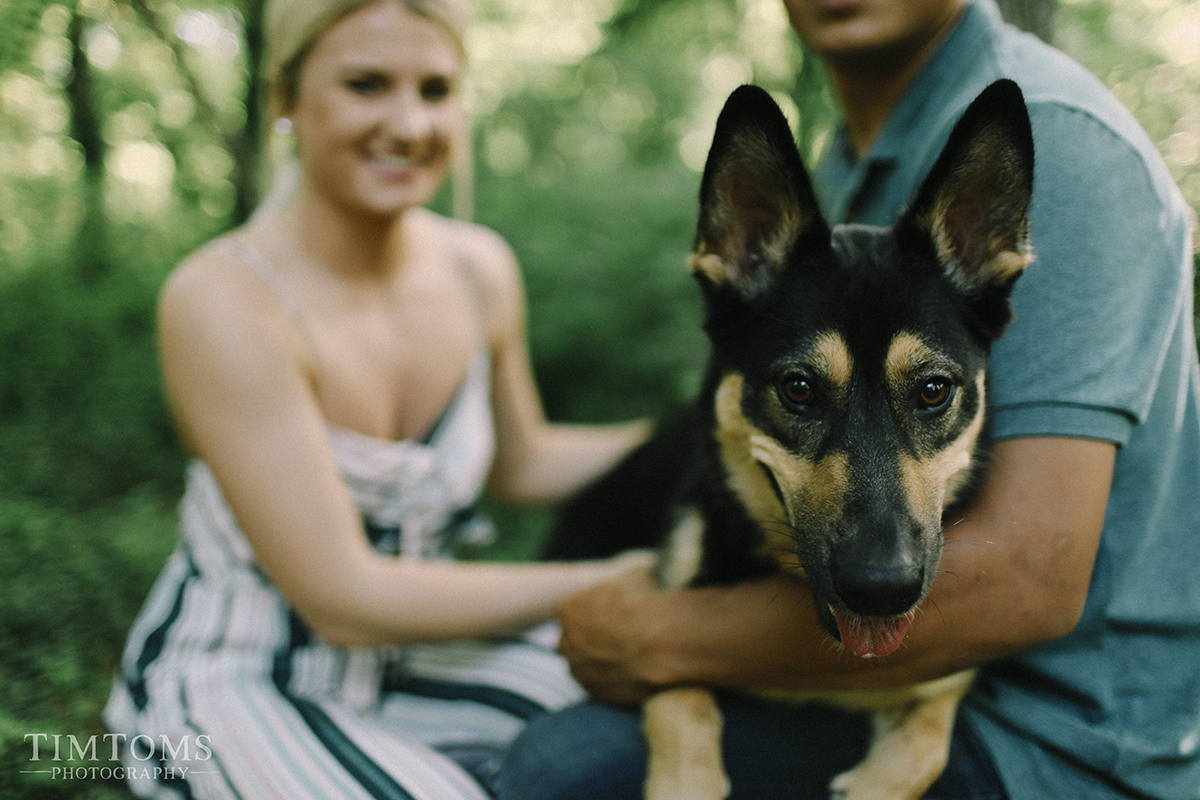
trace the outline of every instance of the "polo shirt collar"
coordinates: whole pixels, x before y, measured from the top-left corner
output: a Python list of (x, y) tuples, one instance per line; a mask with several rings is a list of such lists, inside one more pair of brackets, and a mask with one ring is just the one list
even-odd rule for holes
[(918, 141), (934, 133), (931, 129), (939, 115), (926, 113), (928, 108), (950, 102), (957, 85), (957, 77), (970, 71), (970, 64), (983, 44), (1004, 23), (994, 0), (976, 0), (965, 8), (944, 41), (921, 69), (903, 94), (867, 152), (861, 157), (856, 157), (844, 124), (836, 133), (820, 171), (820, 179), (827, 217), (834, 223), (844, 221), (853, 200), (862, 188), (869, 174), (876, 170), (889, 168), (906, 155), (914, 136)]

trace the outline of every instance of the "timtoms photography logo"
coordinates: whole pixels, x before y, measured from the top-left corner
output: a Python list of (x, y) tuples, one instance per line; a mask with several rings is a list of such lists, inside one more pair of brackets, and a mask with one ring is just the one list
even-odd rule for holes
[[(160, 781), (183, 780), (189, 773), (202, 774), (213, 755), (209, 745), (209, 735), (185, 736), (176, 741), (165, 735), (155, 739), (144, 734), (128, 738), (125, 734), (109, 733), (91, 736), (83, 743), (74, 734), (25, 733), (24, 738), (31, 746), (31, 769), (21, 771), (27, 774), (46, 774), (53, 780), (153, 780)], [(134, 763), (121, 764), (121, 747), (126, 748)], [(101, 766), (101, 761), (108, 761), (108, 766)]]

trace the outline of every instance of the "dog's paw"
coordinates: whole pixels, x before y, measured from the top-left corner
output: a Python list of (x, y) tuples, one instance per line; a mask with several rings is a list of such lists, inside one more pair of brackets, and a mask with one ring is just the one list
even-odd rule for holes
[(829, 782), (830, 800), (917, 800), (925, 791), (913, 783), (903, 780), (898, 781), (890, 780), (859, 766), (837, 776)]
[(849, 800), (849, 793), (854, 782), (852, 771), (835, 776), (829, 784), (830, 796), (830, 800)]
[(646, 783), (644, 797), (648, 800), (725, 800), (729, 795), (731, 787), (723, 769), (718, 768), (714, 770), (694, 770), (681, 780), (677, 775), (674, 779), (665, 778), (656, 775), (652, 772)]
[(841, 774), (832, 779), (829, 785), (830, 793), (830, 800), (898, 800), (898, 798), (891, 797), (876, 783), (871, 781), (862, 769), (856, 768)]

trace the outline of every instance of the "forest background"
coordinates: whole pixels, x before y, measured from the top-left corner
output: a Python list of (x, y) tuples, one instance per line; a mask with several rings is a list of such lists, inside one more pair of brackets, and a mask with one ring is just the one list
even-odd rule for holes
[[(0, 0), (0, 798), (127, 798), (119, 781), (71, 780), (31, 770), (30, 734), (80, 741), (103, 732), (98, 716), (128, 625), (175, 541), (176, 511), (184, 463), (162, 396), (152, 333), (156, 288), (183, 254), (246, 217), (266, 174), (259, 142), (275, 147), (251, 80), (261, 58), (258, 0)], [(556, 419), (601, 420), (659, 413), (691, 396), (707, 351), (699, 329), (698, 295), (685, 267), (699, 177), (716, 115), (727, 93), (744, 81), (767, 86), (785, 107), (805, 156), (818, 156), (833, 126), (833, 105), (823, 72), (788, 30), (780, 0), (478, 0), (467, 87), (474, 161), (434, 205), (492, 226), (512, 243), (524, 267), (531, 308), (531, 349), (548, 412)], [(1005, 15), (1075, 56), (1112, 87), (1157, 142), (1193, 208), (1200, 206), (1200, 3), (1175, 0), (1008, 0)], [(549, 512), (495, 509), (506, 537), (475, 557), (513, 559), (534, 553)]]

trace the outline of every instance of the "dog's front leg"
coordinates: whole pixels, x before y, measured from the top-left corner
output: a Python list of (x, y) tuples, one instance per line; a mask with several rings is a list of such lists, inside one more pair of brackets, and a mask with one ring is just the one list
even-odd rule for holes
[(723, 768), (721, 743), (722, 717), (714, 697), (710, 691), (699, 688), (676, 688), (663, 691), (649, 698), (643, 705), (643, 725), (649, 753), (645, 791), (645, 800), (723, 800), (730, 791), (729, 780)]
[(834, 778), (830, 785), (833, 800), (918, 800), (941, 774), (946, 765), (951, 737), (959, 701), (968, 689), (974, 676), (972, 669), (914, 687), (914, 695), (909, 703), (875, 711), (873, 715), (873, 738), (866, 757), (853, 769)]

